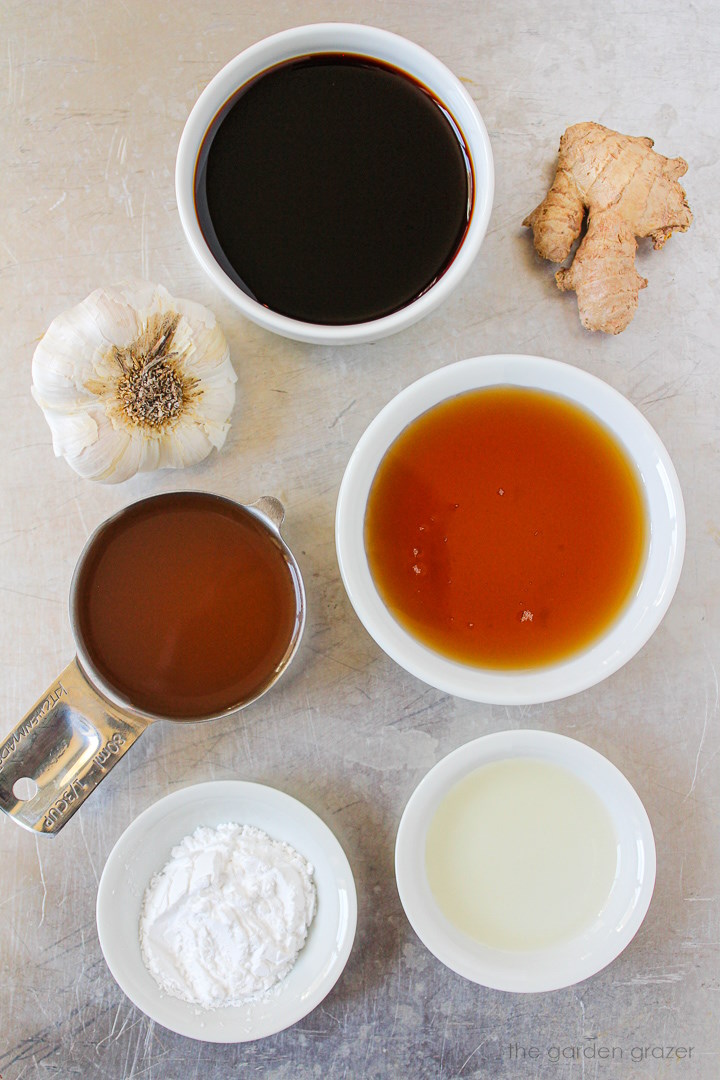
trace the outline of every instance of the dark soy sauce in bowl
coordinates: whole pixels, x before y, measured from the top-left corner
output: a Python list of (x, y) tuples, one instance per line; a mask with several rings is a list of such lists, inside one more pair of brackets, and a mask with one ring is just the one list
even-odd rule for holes
[(345, 325), (378, 319), (405, 307), (429, 289), (452, 263), (468, 228), (473, 202), (473, 179), (468, 150), (462, 134), (444, 105), (425, 87), (402, 71), (373, 58), (345, 53), (318, 53), (277, 64), (242, 86), (219, 111), (205, 135), (195, 168), (195, 201), (198, 220), (208, 247), (223, 270), (245, 293), (274, 312), (312, 324)]

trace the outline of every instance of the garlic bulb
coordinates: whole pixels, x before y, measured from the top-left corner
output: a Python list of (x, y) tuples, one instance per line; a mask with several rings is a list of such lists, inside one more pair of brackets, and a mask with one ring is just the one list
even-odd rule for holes
[(78, 305), (55, 318), (35, 351), (32, 364), (32, 393), (50, 426), (55, 456), (63, 456), (80, 476), (112, 484), (127, 479), (139, 471), (195, 465), (224, 444), (235, 399), (236, 376), (229, 359), (228, 345), (210, 310), (194, 302), (173, 299), (163, 287), (139, 280), (95, 291)]

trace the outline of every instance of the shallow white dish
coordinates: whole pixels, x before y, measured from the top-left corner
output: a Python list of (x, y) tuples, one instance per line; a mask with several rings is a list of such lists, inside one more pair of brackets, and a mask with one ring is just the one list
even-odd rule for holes
[[(381, 648), (406, 670), (437, 689), (474, 701), (499, 704), (525, 704), (551, 701), (584, 690), (614, 673), (637, 653), (655, 631), (670, 604), (680, 576), (685, 548), (685, 516), (681, 489), (672, 463), (658, 435), (639, 411), (611, 386), (581, 369), (549, 359), (524, 355), (494, 355), (464, 360), (432, 372), (404, 389), (382, 409), (361, 437), (349, 461), (341, 484), (336, 511), (336, 548), (341, 575), (350, 600), (362, 623)], [(465, 391), (495, 385), (526, 386), (559, 394), (588, 410), (613, 433), (637, 467), (644, 491), (649, 519), (649, 547), (640, 583), (622, 614), (596, 642), (582, 652), (554, 665), (526, 670), (500, 671), (465, 665), (438, 654), (412, 637), (395, 619), (376, 590), (364, 547), (364, 517), (369, 491), (378, 467), (390, 445), (411, 421), (441, 401)]]
[[(97, 901), (97, 922), (99, 939), (108, 967), (124, 993), (149, 1017), (170, 1030), (189, 1037), (210, 1042), (245, 1042), (272, 1035), (299, 1021), (324, 999), (339, 977), (349, 957), (355, 934), (357, 914), (356, 892), (351, 869), (342, 848), (329, 828), (309, 808), (281, 791), (262, 785), (240, 781), (220, 781), (200, 784), (179, 790), (150, 806), (125, 830), (108, 857), (99, 885)], [(205, 1010), (164, 993), (144, 966), (140, 950), (138, 927), (143, 896), (151, 877), (165, 866), (173, 847), (201, 824), (212, 827), (228, 821), (252, 825), (291, 845), (313, 864), (318, 904), (306, 943), (290, 973), (265, 999), (238, 1006)]]
[[(527, 993), (557, 990), (584, 980), (608, 965), (629, 944), (645, 917), (654, 889), (656, 858), (652, 827), (639, 797), (622, 773), (607, 759), (583, 743), (558, 734), (534, 730), (516, 730), (488, 735), (461, 746), (434, 766), (413, 792), (402, 816), (396, 840), (395, 865), (399, 895), (409, 921), (424, 945), (445, 965), (467, 979), (493, 989)], [(566, 768), (594, 789), (611, 815), (618, 841), (618, 865), (610, 896), (600, 916), (580, 935), (550, 947), (524, 951), (497, 949), (479, 943), (455, 927), (440, 910), (432, 894), (425, 869), (426, 831), (441, 801), (460, 780), (482, 766), (514, 757), (534, 758)]]
[[(331, 22), (295, 27), (270, 36), (250, 46), (222, 68), (203, 91), (189, 115), (180, 140), (176, 163), (175, 182), (178, 210), (185, 235), (199, 263), (220, 290), (249, 319), (275, 333), (301, 341), (332, 345), (374, 341), (399, 331), (425, 316), (443, 302), (469, 270), (485, 235), (493, 202), (494, 172), (492, 152), (486, 127), (469, 93), (457, 77), (435, 56), (403, 37), (372, 26)], [(322, 52), (340, 52), (359, 54), (382, 60), (413, 76), (444, 104), (463, 133), (471, 157), (474, 180), (474, 201), (468, 230), (450, 266), (428, 290), (411, 303), (388, 316), (365, 322), (333, 326), (300, 321), (272, 311), (242, 291), (218, 264), (205, 240), (195, 210), (194, 186), (197, 157), (207, 129), (222, 106), (247, 81), (276, 64), (295, 57)]]

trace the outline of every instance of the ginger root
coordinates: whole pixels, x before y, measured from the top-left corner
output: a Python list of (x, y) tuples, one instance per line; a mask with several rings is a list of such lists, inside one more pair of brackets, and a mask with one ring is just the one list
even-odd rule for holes
[(559, 289), (576, 291), (581, 322), (587, 328), (617, 335), (632, 321), (638, 304), (638, 293), (648, 282), (635, 271), (636, 237), (651, 237), (656, 250), (676, 231), (687, 231), (693, 218), (678, 179), (688, 170), (683, 158), (668, 159), (653, 151), (652, 139), (626, 136), (589, 121), (569, 127), (561, 138), (556, 176), (546, 198), (522, 223), (533, 229), (535, 248), (542, 257), (558, 263), (565, 260), (579, 234), (587, 210), (587, 230), (570, 266), (555, 274)]

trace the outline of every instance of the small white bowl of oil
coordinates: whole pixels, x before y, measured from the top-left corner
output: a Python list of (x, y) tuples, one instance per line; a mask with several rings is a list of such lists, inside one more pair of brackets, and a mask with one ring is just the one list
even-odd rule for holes
[(631, 941), (647, 913), (654, 887), (656, 860), (652, 829), (642, 802), (624, 775), (605, 757), (581, 742), (558, 734), (534, 730), (498, 732), (465, 744), (440, 761), (418, 785), (407, 804), (398, 829), (395, 860), (398, 891), (409, 922), (425, 946), (447, 967), (469, 980), (494, 989), (525, 993), (557, 990), (589, 978), (613, 961)]

